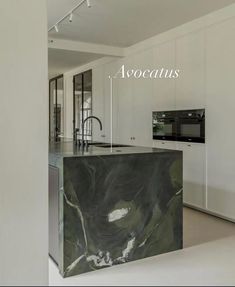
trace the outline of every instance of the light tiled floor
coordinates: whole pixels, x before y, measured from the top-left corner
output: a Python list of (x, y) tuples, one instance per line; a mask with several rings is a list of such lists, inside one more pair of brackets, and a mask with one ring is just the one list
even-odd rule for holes
[(211, 286), (209, 285), (218, 286), (235, 286), (235, 224), (214, 217), (200, 212), (185, 208), (184, 211), (184, 249), (174, 252), (153, 257), (138, 261), (84, 274), (77, 276), (64, 279), (59, 275), (58, 270), (50, 259), (49, 268), (50, 286), (126, 286), (130, 285), (135, 286), (162, 286), (166, 285), (181, 286)]
[(231, 236), (235, 236), (235, 224), (225, 220), (220, 219), (216, 217), (197, 211), (188, 208), (184, 208), (184, 248), (188, 247), (193, 246), (223, 238)]

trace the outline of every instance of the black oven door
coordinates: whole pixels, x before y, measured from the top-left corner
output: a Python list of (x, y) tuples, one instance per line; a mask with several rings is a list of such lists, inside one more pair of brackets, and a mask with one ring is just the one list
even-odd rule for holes
[(166, 140), (175, 141), (176, 139), (176, 124), (175, 113), (173, 112), (154, 112), (153, 115), (153, 139), (162, 140)]
[(191, 111), (185, 111), (179, 112), (178, 119), (177, 140), (178, 141), (188, 142), (205, 143), (205, 111), (203, 110), (195, 110)]

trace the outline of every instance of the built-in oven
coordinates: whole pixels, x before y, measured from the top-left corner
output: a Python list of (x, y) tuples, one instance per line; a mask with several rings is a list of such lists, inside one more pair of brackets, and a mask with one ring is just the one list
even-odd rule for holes
[(176, 141), (176, 133), (177, 129), (176, 124), (176, 115), (175, 111), (169, 111), (165, 112), (153, 112), (153, 139), (164, 140)]
[(205, 109), (196, 109), (198, 110), (193, 110), (177, 111), (177, 116), (176, 114), (177, 122), (177, 141), (192, 142), (205, 143)]

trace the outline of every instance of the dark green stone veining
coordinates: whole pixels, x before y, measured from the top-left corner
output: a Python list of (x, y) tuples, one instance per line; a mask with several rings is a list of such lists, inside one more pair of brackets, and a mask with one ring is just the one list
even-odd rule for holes
[(152, 153), (135, 154), (107, 155), (85, 157), (65, 157), (63, 165), (64, 178), (63, 187), (63, 267), (62, 274), (66, 277), (115, 265), (175, 250), (182, 248), (182, 154), (178, 152)]

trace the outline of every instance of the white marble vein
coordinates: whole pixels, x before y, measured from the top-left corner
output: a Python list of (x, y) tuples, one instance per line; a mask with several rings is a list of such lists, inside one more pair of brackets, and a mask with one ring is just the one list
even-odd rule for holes
[(110, 256), (110, 253), (108, 252), (104, 253), (101, 251), (99, 251), (98, 255), (92, 255), (87, 257), (87, 261), (89, 262), (93, 261), (93, 262), (97, 267), (112, 266), (113, 264), (113, 262)]
[(123, 218), (129, 213), (130, 209), (131, 208), (120, 208), (122, 209), (118, 209), (114, 210), (108, 214), (108, 220), (109, 222), (113, 222), (121, 219), (122, 218)]
[(179, 190), (176, 194), (176, 195), (180, 195), (183, 191), (183, 188)]
[(84, 239), (86, 247), (86, 251), (88, 246), (87, 242), (87, 239), (85, 227), (84, 220), (82, 213), (79, 207), (76, 205), (70, 202), (67, 197), (65, 193), (64, 192), (64, 196), (67, 204), (73, 208), (76, 209), (77, 212), (81, 221), (83, 233), (84, 235)]
[(128, 257), (131, 251), (134, 247), (135, 239), (135, 237), (133, 238), (127, 242), (127, 246), (122, 252), (122, 256), (117, 258), (117, 261), (124, 262), (126, 262), (126, 260)]
[(68, 273), (72, 271), (80, 261), (81, 259), (85, 257), (85, 255), (81, 255), (80, 257), (76, 259), (73, 263), (68, 266), (66, 270), (66, 273)]

